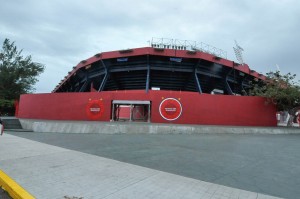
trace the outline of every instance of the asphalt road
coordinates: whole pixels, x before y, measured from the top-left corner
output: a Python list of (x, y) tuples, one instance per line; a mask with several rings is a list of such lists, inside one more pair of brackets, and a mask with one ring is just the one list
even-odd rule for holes
[(179, 134), (174, 135), (168, 134), (153, 135), (149, 134), (70, 134), (48, 133), (18, 132), (7, 132), (7, 133), (49, 144), (117, 160), (151, 168), (184, 176), (237, 188), (285, 198), (299, 198), (300, 194), (300, 135), (259, 135), (255, 134), (249, 135), (225, 134), (224, 135), (216, 134), (191, 134), (193, 135)]

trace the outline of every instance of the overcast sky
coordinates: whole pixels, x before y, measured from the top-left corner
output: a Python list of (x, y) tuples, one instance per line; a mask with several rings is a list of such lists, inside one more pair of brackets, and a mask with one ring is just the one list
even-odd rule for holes
[(97, 53), (114, 50), (148, 46), (148, 41), (153, 37), (158, 37), (198, 41), (206, 43), (227, 51), (228, 59), (236, 61), (233, 49), (235, 38), (244, 49), (243, 56), (246, 63), (254, 70), (264, 73), (276, 70), (276, 64), (283, 73), (291, 72), (300, 77), (299, 61), (300, 53), (300, 0), (217, 0), (213, 1), (203, 0), (87, 0), (0, 0), (0, 39), (1, 45), (5, 38), (13, 40), (19, 49), (23, 49), (24, 55), (32, 55), (33, 61), (45, 64), (46, 68), (35, 87), (37, 93), (51, 92), (63, 77), (76, 65), (82, 60), (90, 57)]

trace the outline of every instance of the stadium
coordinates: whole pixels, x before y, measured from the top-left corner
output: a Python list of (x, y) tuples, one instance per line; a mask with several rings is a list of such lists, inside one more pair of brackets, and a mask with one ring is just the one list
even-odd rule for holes
[(265, 76), (249, 68), (247, 64), (234, 62), (227, 59), (226, 52), (205, 44), (185, 40), (159, 39), (153, 39), (149, 47), (138, 48), (99, 53), (81, 62), (70, 71), (51, 93), (21, 95), (18, 116), (21, 119), (60, 120), (117, 122), (137, 122), (212, 125), (257, 126), (276, 126), (276, 106), (266, 103), (264, 98), (249, 96), (249, 91), (252, 82), (265, 81)]

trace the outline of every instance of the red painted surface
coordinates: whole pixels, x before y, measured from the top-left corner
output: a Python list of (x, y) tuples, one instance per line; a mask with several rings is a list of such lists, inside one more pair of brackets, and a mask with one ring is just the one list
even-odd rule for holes
[(178, 100), (174, 98), (166, 98), (160, 103), (159, 110), (161, 116), (166, 120), (171, 121), (176, 120), (181, 116), (182, 112), (182, 106), (179, 100)]
[(86, 113), (89, 119), (93, 120), (97, 120), (97, 119), (101, 118), (102, 114), (103, 116), (104, 110), (104, 106), (102, 102), (102, 100), (98, 100), (96, 99), (94, 100), (89, 100), (89, 101), (86, 106)]
[(128, 105), (121, 105), (118, 109), (118, 111), (117, 109), (119, 119), (128, 119), (129, 121), (130, 117), (130, 113), (131, 107)]
[[(110, 121), (111, 117), (111, 112), (112, 100), (151, 100), (151, 122), (156, 123), (194, 124), (217, 125), (252, 126), (276, 126), (276, 107), (270, 104), (266, 104), (264, 98), (258, 97), (219, 95), (202, 94), (191, 92), (167, 91), (150, 91), (146, 94), (144, 90), (142, 91), (119, 91), (115, 92), (111, 91), (83, 93), (60, 93), (38, 94), (30, 94), (22, 95), (20, 99), (18, 118), (35, 119), (58, 120), (87, 120)], [(175, 98), (182, 104), (182, 112), (178, 119), (171, 121), (164, 119), (159, 112), (159, 107), (162, 101), (167, 98)], [(103, 104), (103, 112), (99, 118), (93, 119), (86, 112), (86, 106), (92, 100), (100, 100)]]
[[(145, 107), (141, 105), (136, 105), (131, 107), (130, 105), (121, 105), (117, 107), (115, 107), (115, 111), (116, 121), (121, 120), (130, 120), (130, 119), (134, 121), (140, 120), (147, 120), (147, 113), (149, 113), (145, 111)], [(130, 118), (130, 114), (131, 116), (133, 118)]]

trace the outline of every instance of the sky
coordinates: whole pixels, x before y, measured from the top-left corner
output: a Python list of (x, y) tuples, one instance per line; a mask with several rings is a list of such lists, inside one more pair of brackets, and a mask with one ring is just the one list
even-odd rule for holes
[(249, 0), (146, 0), (34, 0), (0, 0), (0, 39), (1, 45), (6, 37), (15, 43), (19, 50), (23, 49), (23, 56), (31, 55), (34, 62), (45, 64), (45, 72), (39, 76), (39, 82), (35, 85), (36, 93), (50, 93), (65, 75), (81, 61), (101, 52), (149, 46), (148, 42), (153, 37), (192, 40), (206, 43), (221, 49), (227, 52), (227, 58), (237, 62), (233, 49), (235, 39), (243, 49), (243, 60), (252, 69), (264, 74), (279, 69), (284, 74), (290, 72), (300, 77), (299, 59), (300, 53), (300, 0), (261, 0), (257, 1)]

